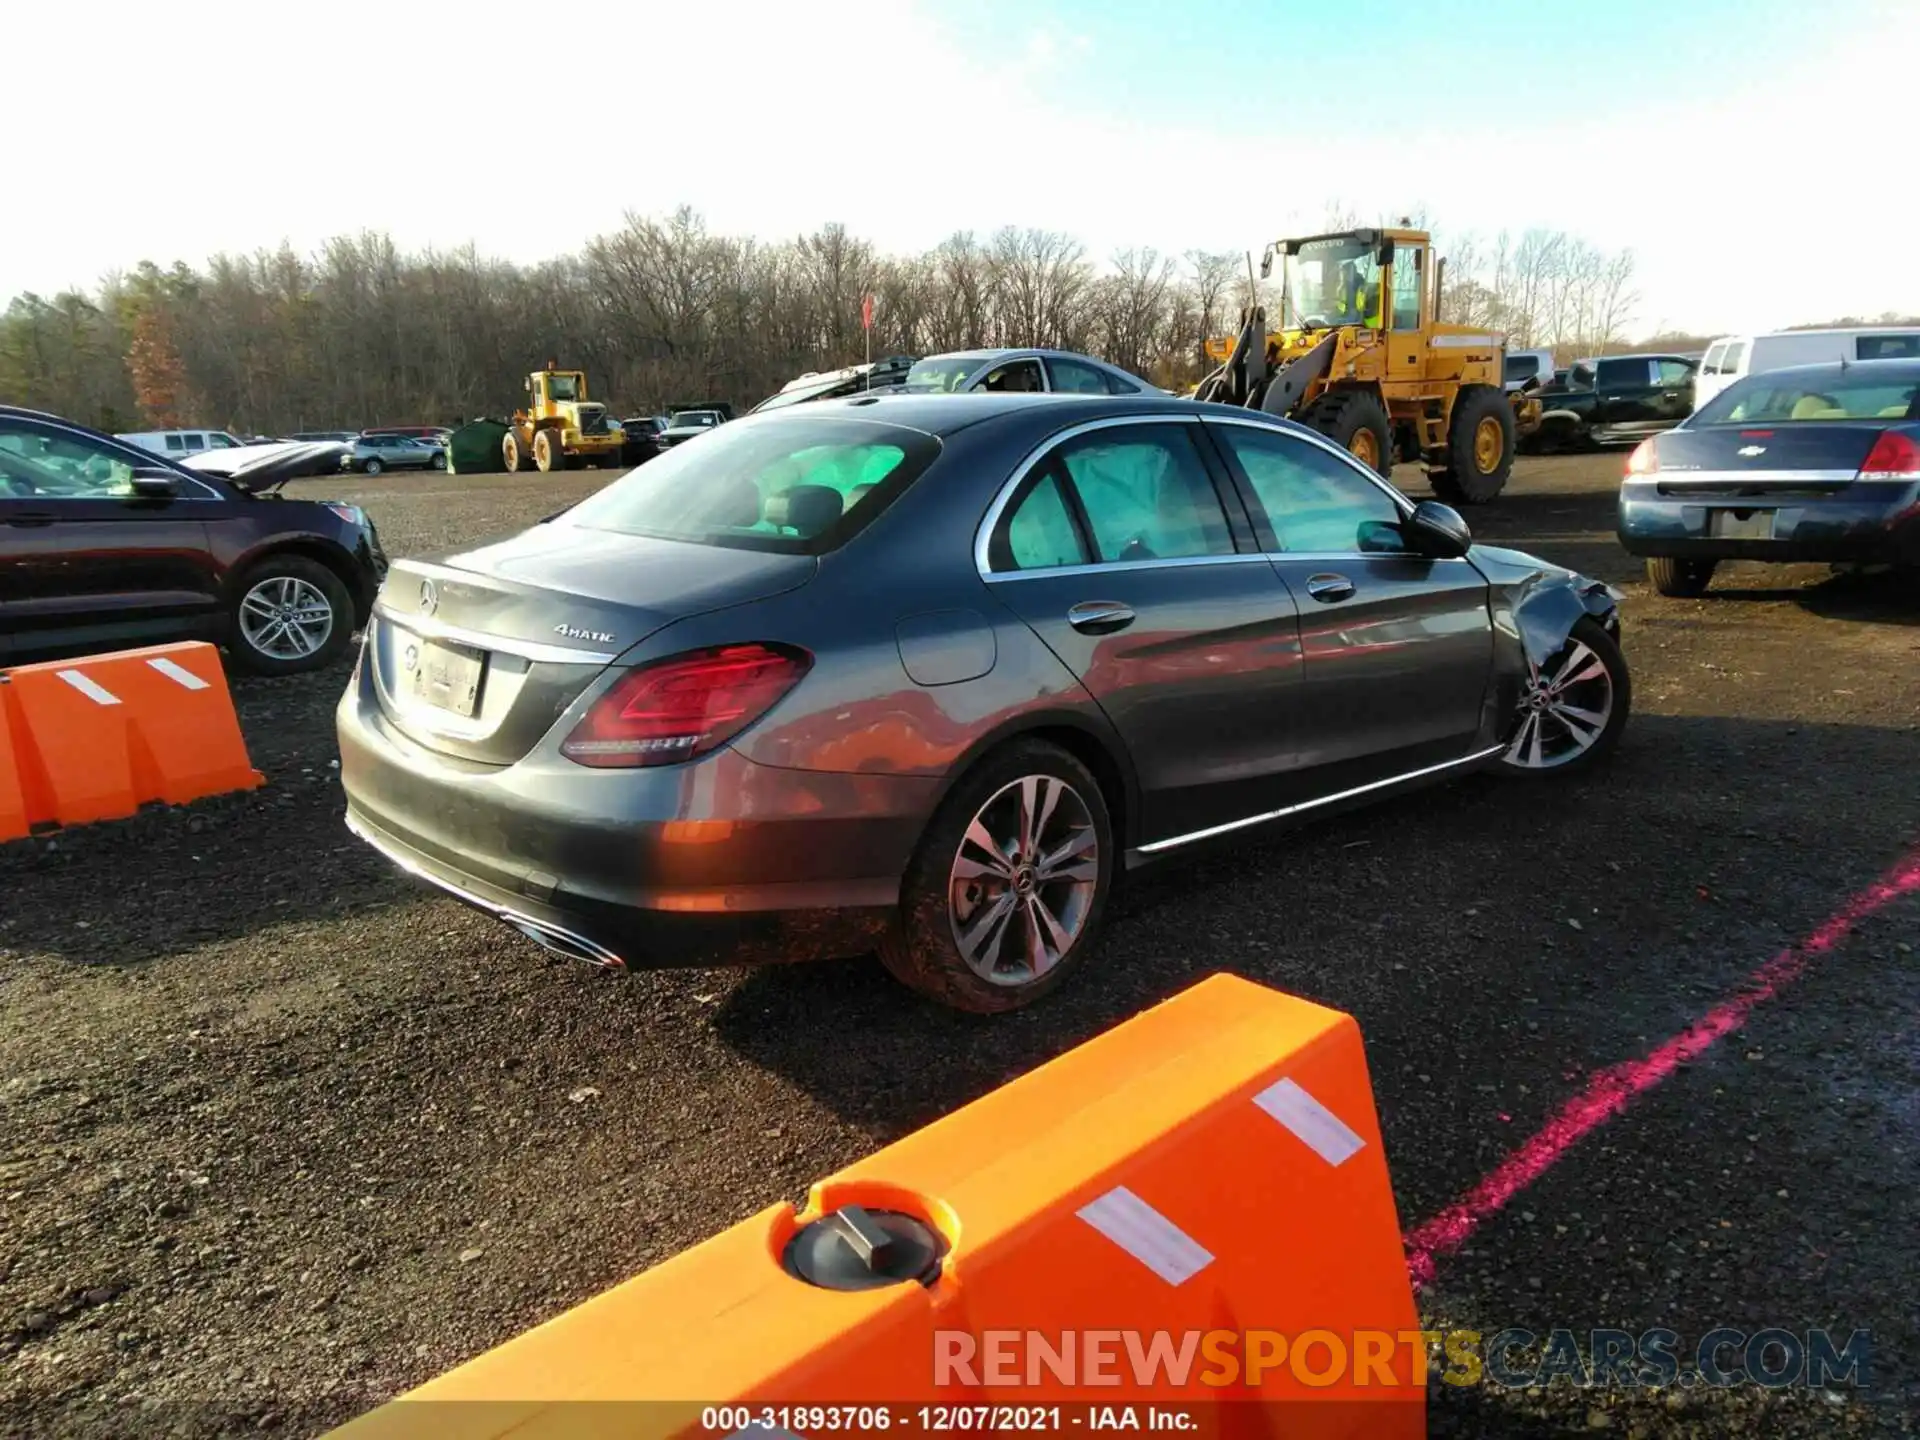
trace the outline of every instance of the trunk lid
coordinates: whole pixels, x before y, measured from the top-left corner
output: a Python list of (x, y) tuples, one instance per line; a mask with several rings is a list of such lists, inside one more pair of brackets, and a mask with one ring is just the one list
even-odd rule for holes
[(1885, 422), (1799, 421), (1680, 428), (1666, 432), (1655, 442), (1659, 468), (1656, 477), (1661, 493), (1742, 495), (1784, 491), (1827, 492), (1850, 484), (1886, 426)]
[(509, 764), (525, 756), (568, 707), (616, 658), (674, 620), (786, 592), (806, 583), (817, 570), (814, 558), (609, 533), (555, 523), (542, 524), (503, 541), (433, 561), (403, 560), (392, 565), (367, 633), (382, 710), (395, 727), (428, 750), (486, 764)]

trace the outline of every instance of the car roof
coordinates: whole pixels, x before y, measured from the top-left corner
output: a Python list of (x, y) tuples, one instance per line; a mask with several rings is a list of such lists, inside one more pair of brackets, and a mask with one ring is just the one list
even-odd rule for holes
[(939, 436), (951, 435), (980, 423), (1043, 411), (1058, 415), (1061, 425), (1072, 425), (1084, 419), (1127, 416), (1194, 415), (1243, 419), (1254, 418), (1280, 429), (1303, 429), (1257, 410), (1194, 401), (1167, 394), (1097, 395), (1056, 392), (977, 392), (947, 395), (893, 391), (818, 401), (766, 412), (746, 418), (761, 424), (791, 423), (831, 413), (846, 413)]
[(1861, 371), (1872, 377), (1897, 383), (1909, 379), (1920, 380), (1920, 360), (1912, 357), (1893, 357), (1863, 360), (1828, 360), (1767, 369), (1741, 378), (1745, 381), (1811, 379), (1826, 378)]

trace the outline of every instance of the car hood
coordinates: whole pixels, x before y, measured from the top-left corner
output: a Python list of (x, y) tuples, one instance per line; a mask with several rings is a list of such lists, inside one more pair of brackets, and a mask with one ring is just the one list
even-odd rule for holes
[(293, 479), (339, 471), (341, 458), (353, 447), (341, 442), (278, 442), (205, 452), (180, 462), (190, 469), (223, 479), (249, 493), (265, 493)]

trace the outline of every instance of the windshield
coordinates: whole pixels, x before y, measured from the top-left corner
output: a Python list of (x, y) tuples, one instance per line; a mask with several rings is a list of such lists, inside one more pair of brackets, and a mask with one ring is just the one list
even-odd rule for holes
[(1323, 326), (1350, 324), (1379, 324), (1380, 278), (1375, 246), (1350, 237), (1337, 237), (1301, 242), (1298, 253), (1287, 255), (1285, 278), (1289, 323), (1309, 322)]
[(785, 416), (765, 421), (746, 420), (727, 425), (698, 446), (678, 446), (567, 511), (565, 523), (584, 528), (739, 548), (818, 554), (844, 541), (925, 470), (939, 452), (939, 442), (928, 434), (882, 423), (817, 416)]
[(689, 411), (676, 413), (670, 422), (673, 427), (700, 426), (714, 426), (717, 421), (717, 415), (711, 411)]
[(1812, 374), (1770, 372), (1740, 380), (1702, 407), (1691, 424), (1697, 425), (1866, 420), (1920, 418), (1915, 399), (1920, 396), (1920, 372), (1907, 365), (1897, 367), (1894, 374), (1876, 374), (1870, 362), (1843, 369), (1821, 370)]
[(913, 364), (906, 373), (904, 387), (909, 393), (953, 393), (959, 391), (966, 381), (992, 360), (992, 356), (970, 355), (956, 355), (924, 359)]
[(580, 398), (577, 378), (571, 374), (550, 373), (548, 377), (548, 387), (549, 398), (553, 401), (571, 401)]

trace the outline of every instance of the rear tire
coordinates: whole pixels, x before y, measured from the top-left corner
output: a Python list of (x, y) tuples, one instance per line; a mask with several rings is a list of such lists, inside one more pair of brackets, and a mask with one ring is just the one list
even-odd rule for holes
[(1649, 583), (1658, 594), (1672, 598), (1697, 598), (1705, 594), (1717, 565), (1717, 561), (1664, 557), (1646, 559), (1645, 568)]
[(544, 429), (536, 433), (533, 443), (534, 462), (538, 470), (543, 473), (551, 473), (568, 469), (568, 461), (556, 430)]
[(440, 471), (446, 470), (448, 462), (447, 458), (444, 454), (434, 455), (430, 461), (430, 465), (432, 469)]
[(364, 472), (371, 477), (383, 473), (384, 467), (383, 462), (377, 458), (370, 458), (364, 464)]
[(1512, 407), (1503, 392), (1487, 385), (1463, 386), (1454, 404), (1449, 435), (1447, 466), (1428, 477), (1436, 497), (1454, 506), (1490, 503), (1503, 490), (1510, 474), (1515, 453), (1514, 418)]
[[(1057, 988), (1094, 947), (1119, 857), (1108, 807), (1096, 779), (1072, 754), (1041, 740), (1018, 740), (988, 755), (954, 785), (931, 820), (903, 880), (899, 911), (880, 947), (881, 963), (903, 984), (949, 1007), (977, 1014), (1001, 1013), (1027, 1006)], [(990, 850), (978, 843), (983, 835), (997, 847)]]
[(1302, 409), (1298, 421), (1325, 436), (1384, 477), (1390, 475), (1393, 462), (1393, 444), (1388, 412), (1376, 396), (1364, 390), (1328, 391)]

